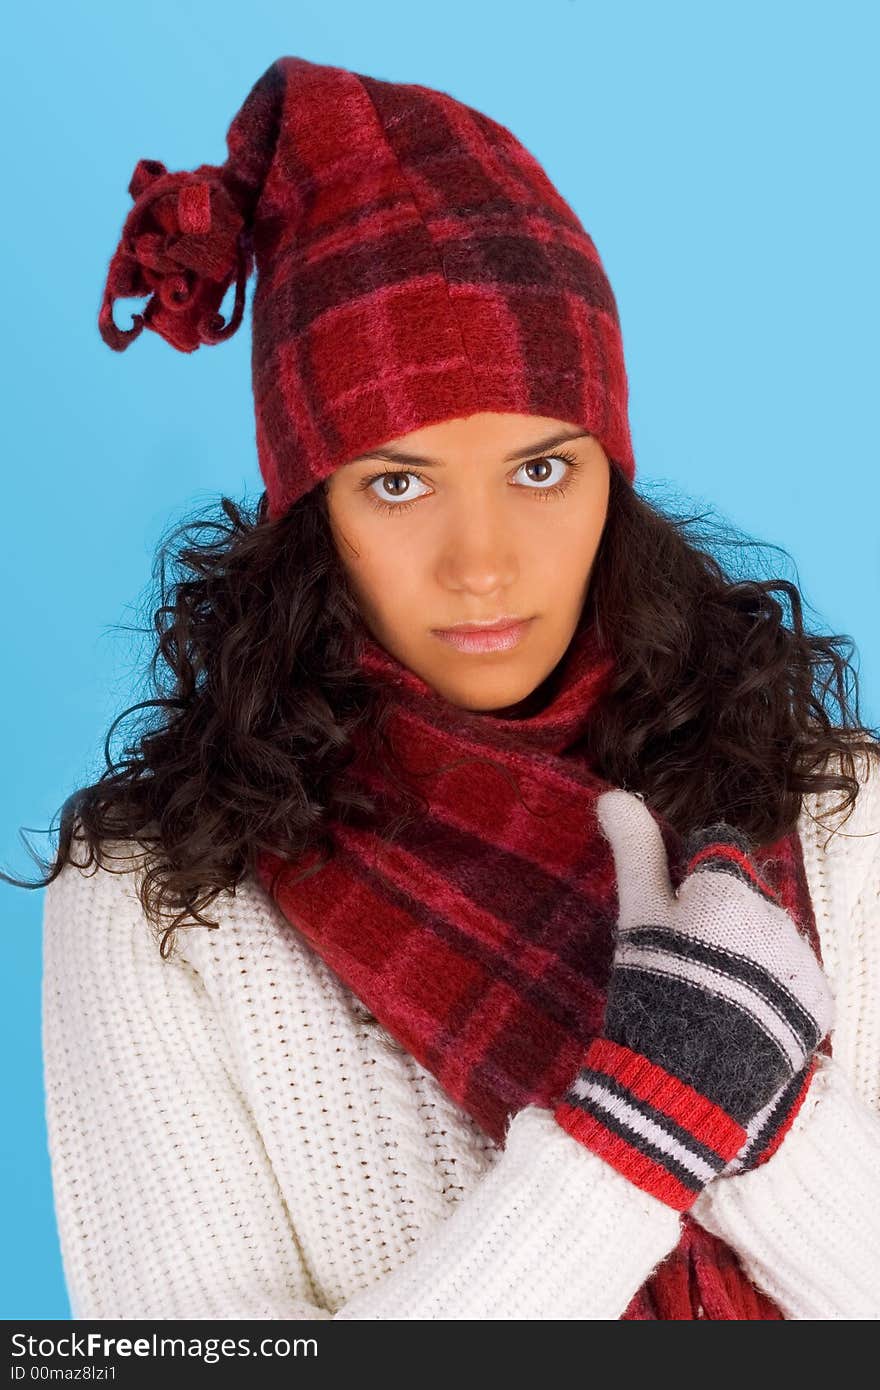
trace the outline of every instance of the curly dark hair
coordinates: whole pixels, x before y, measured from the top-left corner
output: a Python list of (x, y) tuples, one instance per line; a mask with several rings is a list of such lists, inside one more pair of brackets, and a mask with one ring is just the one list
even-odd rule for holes
[[(205, 515), (180, 522), (159, 545), (150, 594), (152, 655), (147, 673), (151, 694), (116, 717), (103, 745), (106, 768), (97, 781), (74, 791), (61, 806), (55, 861), (31, 853), (45, 874), (38, 883), (0, 874), (16, 887), (46, 887), (69, 861), (113, 870), (112, 841), (124, 841), (127, 872), (134, 843), (142, 853), (138, 891), (145, 916), (161, 930), (160, 953), (179, 925), (217, 926), (203, 912), (222, 890), (233, 890), (264, 849), (289, 858), (322, 841), (328, 820), (370, 816), (376, 807), (345, 774), (354, 755), (351, 735), (364, 727), (372, 751), (395, 777), (382, 695), (364, 679), (357, 662), (363, 623), (331, 534), (325, 489), (318, 485), (278, 520), (268, 521), (265, 492), (251, 510), (222, 496), (222, 518)], [(583, 747), (601, 778), (642, 794), (682, 835), (723, 819), (761, 846), (794, 830), (805, 794), (839, 790), (846, 795), (834, 812), (850, 810), (858, 792), (856, 756), (880, 757), (877, 730), (861, 725), (851, 637), (807, 633), (798, 585), (783, 579), (737, 578), (713, 552), (721, 543), (740, 549), (768, 544), (737, 537), (730, 526), (694, 532), (707, 516), (677, 515), (647, 500), (612, 465), (608, 512), (583, 612), (616, 660), (614, 677)], [(140, 711), (141, 719), (118, 760), (111, 759), (110, 740), (119, 722)], [(409, 822), (409, 812), (383, 832), (394, 836)], [(86, 845), (85, 859), (74, 858), (73, 843)]]

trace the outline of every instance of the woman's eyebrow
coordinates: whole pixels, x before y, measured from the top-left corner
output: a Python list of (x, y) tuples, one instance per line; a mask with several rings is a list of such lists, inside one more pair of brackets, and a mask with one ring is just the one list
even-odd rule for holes
[[(349, 461), (355, 463), (372, 459), (382, 459), (412, 465), (422, 465), (434, 467), (443, 467), (445, 461), (390, 448), (371, 451)], [(588, 431), (558, 433), (528, 446), (516, 450), (506, 456), (503, 462), (512, 462), (528, 456), (541, 453), (568, 441), (589, 436)]]

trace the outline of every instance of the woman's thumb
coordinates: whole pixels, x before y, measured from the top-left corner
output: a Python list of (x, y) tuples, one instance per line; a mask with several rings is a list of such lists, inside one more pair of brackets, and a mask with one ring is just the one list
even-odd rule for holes
[(619, 908), (619, 926), (623, 928), (656, 920), (664, 921), (667, 905), (673, 901), (674, 894), (669, 875), (667, 854), (660, 827), (645, 803), (636, 794), (614, 787), (598, 797), (596, 804), (597, 819), (612, 848), (616, 872)]

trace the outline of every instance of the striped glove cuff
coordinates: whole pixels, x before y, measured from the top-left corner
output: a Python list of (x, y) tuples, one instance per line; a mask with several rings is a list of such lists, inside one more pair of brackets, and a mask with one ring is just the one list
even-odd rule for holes
[(740, 1151), (748, 1138), (747, 1131), (719, 1106), (645, 1056), (606, 1038), (596, 1038), (589, 1044), (577, 1076), (554, 1109), (554, 1118), (575, 1138), (636, 1185), (680, 1212), (689, 1209), (702, 1191)]
[(818, 1065), (817, 1054), (813, 1054), (808, 1063), (785, 1084), (759, 1113), (749, 1123), (746, 1130), (747, 1140), (742, 1149), (726, 1168), (722, 1176), (730, 1176), (759, 1167), (777, 1151), (792, 1125), (807, 1095)]

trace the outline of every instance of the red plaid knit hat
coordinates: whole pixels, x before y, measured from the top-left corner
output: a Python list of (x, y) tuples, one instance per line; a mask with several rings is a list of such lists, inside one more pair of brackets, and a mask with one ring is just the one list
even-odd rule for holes
[[(273, 520), (350, 458), (422, 426), (486, 410), (557, 417), (591, 431), (630, 484), (635, 470), (627, 413), (628, 389), (617, 304), (593, 242), (536, 160), (504, 126), (446, 94), (415, 84), (392, 83), (296, 57), (281, 57), (257, 80), (227, 131), (227, 162), (171, 174), (159, 160), (139, 160), (128, 188), (134, 201), (110, 265), (98, 322), (107, 345), (123, 351), (147, 326), (183, 352), (230, 337), (242, 320), (247, 279), (256, 262), (257, 279), (252, 302), (252, 374), (259, 464)], [(149, 296), (149, 302), (127, 331), (112, 320), (115, 298)], [(225, 324), (219, 307), (234, 280), (234, 309)]]

